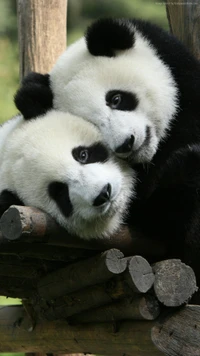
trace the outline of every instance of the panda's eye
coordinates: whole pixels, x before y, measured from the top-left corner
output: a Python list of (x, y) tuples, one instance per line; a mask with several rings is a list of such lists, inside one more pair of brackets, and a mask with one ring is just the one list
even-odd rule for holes
[(82, 146), (81, 146), (74, 148), (72, 151), (72, 155), (76, 161), (82, 164), (86, 164), (89, 163), (90, 156), (89, 151), (88, 149)]
[(106, 147), (101, 142), (97, 142), (93, 144), (93, 145), (85, 147), (84, 146), (80, 146), (73, 148), (72, 153), (73, 158), (78, 162), (82, 164), (90, 164), (99, 162), (103, 162), (102, 163), (107, 161), (109, 157), (109, 153)]
[(131, 92), (127, 92), (118, 90), (111, 90), (106, 93), (106, 105), (110, 107), (111, 109), (116, 110), (127, 111), (131, 111), (135, 110), (138, 104), (138, 100), (135, 94)]
[(121, 94), (116, 94), (115, 96), (114, 94), (110, 101), (110, 107), (114, 109), (117, 109), (121, 102), (122, 98)]
[(89, 156), (89, 153), (87, 149), (84, 149), (80, 151), (78, 157), (80, 163), (86, 164), (88, 160)]

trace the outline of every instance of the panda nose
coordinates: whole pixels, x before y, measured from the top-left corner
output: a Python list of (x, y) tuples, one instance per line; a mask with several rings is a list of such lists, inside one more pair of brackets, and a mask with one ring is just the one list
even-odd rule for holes
[(109, 201), (111, 194), (111, 184), (109, 183), (105, 185), (98, 196), (95, 199), (93, 203), (93, 206), (100, 206), (107, 202), (108, 201)]
[(131, 152), (133, 147), (134, 141), (135, 139), (133, 135), (132, 135), (127, 139), (126, 139), (122, 145), (117, 148), (115, 152), (118, 154), (123, 154)]

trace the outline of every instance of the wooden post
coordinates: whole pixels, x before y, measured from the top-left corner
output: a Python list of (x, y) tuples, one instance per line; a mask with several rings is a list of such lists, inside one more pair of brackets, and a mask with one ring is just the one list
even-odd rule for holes
[(49, 72), (59, 56), (66, 48), (66, 24), (67, 4), (67, 0), (18, 0), (17, 4), (18, 14), (18, 31), (20, 55), (20, 77), (21, 79), (31, 71), (37, 71), (35, 72), (45, 73)]
[(66, 49), (66, 32), (67, 0), (17, 0), (18, 22), (18, 31), (20, 55), (20, 79), (22, 80), (30, 71), (34, 71), (42, 73), (46, 73), (49, 72), (59, 56)]
[(166, 0), (166, 7), (168, 19), (171, 31), (177, 38), (185, 44), (185, 45), (193, 54), (196, 57), (200, 60), (200, 0), (186, 0), (184, 1), (180, 0), (176, 0), (176, 2), (172, 2), (171, 0)]

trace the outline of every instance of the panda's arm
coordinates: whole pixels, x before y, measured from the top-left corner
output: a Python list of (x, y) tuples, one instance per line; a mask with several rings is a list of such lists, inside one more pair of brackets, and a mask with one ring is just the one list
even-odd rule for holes
[(45, 114), (49, 110), (53, 107), (53, 94), (50, 85), (50, 78), (49, 74), (42, 74), (34, 72), (30, 72), (24, 79), (21, 86), (17, 92), (14, 99), (15, 104), (18, 109), (22, 114), (26, 120)]
[(0, 216), (12, 205), (24, 205), (22, 201), (18, 198), (18, 196), (10, 191), (6, 190), (3, 190), (0, 194)]

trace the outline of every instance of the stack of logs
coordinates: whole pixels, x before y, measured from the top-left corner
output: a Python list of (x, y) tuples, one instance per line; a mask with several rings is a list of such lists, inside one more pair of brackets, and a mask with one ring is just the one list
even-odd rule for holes
[[(132, 355), (134, 350), (138, 350), (137, 356), (150, 355), (161, 355), (160, 350), (167, 355), (198, 355), (200, 345), (199, 322), (200, 311), (198, 306), (184, 306), (197, 289), (195, 276), (193, 270), (177, 259), (166, 259), (155, 263), (165, 256), (165, 247), (136, 235), (132, 236), (129, 230), (125, 226), (120, 233), (106, 240), (93, 240), (88, 242), (68, 235), (66, 231), (56, 224), (54, 220), (46, 214), (36, 209), (27, 207), (11, 206), (0, 220), (0, 272), (1, 278), (0, 295), (22, 298), (29, 320), (29, 330), (37, 330), (37, 326), (42, 322), (55, 322), (56, 320), (65, 322), (70, 331), (78, 325), (83, 325), (83, 330), (91, 325), (93, 330), (103, 323), (112, 324), (114, 333), (119, 333), (122, 323), (133, 321), (132, 328), (141, 329), (140, 337), (132, 342), (132, 347), (129, 339), (129, 354), (127, 345), (122, 352), (118, 349), (106, 347), (106, 354)], [(104, 348), (94, 346), (94, 340), (92, 346), (88, 343), (88, 349), (78, 349), (79, 352), (105, 353)], [(5, 312), (0, 310), (0, 337), (3, 317), (5, 322)], [(60, 350), (54, 348), (49, 340), (50, 350), (43, 351), (67, 352)], [(191, 327), (196, 334), (191, 337)], [(77, 347), (67, 351), (77, 352)], [(182, 321), (187, 316), (187, 323)], [(17, 351), (24, 351), (18, 346)], [(156, 319), (156, 322), (148, 323)]]

